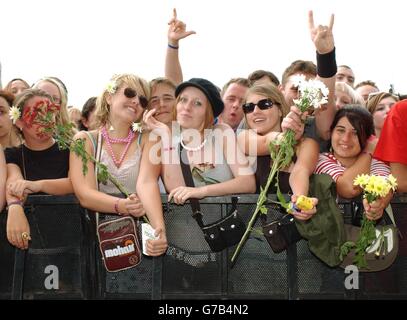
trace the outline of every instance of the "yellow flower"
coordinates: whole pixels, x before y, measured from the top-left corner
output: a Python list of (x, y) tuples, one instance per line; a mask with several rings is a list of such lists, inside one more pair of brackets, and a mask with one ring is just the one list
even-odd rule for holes
[(297, 208), (301, 210), (310, 210), (313, 208), (313, 204), (311, 198), (301, 195), (297, 198), (296, 204)]
[(365, 174), (360, 174), (362, 175), (358, 175), (354, 180), (353, 184), (356, 186), (360, 186), (362, 188), (368, 183), (369, 177), (369, 176)]
[(387, 178), (387, 180), (392, 190), (395, 191), (397, 186), (397, 179), (393, 176), (390, 174)]

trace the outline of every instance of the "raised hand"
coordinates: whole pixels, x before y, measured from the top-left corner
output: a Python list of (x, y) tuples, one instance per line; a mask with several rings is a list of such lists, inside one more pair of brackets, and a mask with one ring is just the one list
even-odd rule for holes
[(168, 32), (168, 42), (169, 44), (174, 46), (178, 46), (178, 44), (179, 40), (187, 37), (191, 35), (197, 33), (194, 31), (186, 31), (186, 24), (183, 22), (177, 19), (177, 13), (175, 7), (173, 10), (173, 15), (172, 19), (168, 22), (169, 27)]
[(315, 26), (314, 21), (313, 15), (313, 11), (309, 11), (308, 16), (308, 24), (311, 38), (313, 42), (318, 53), (323, 54), (331, 52), (334, 48), (334, 39), (332, 31), (334, 23), (334, 14), (331, 15), (330, 21), (328, 26), (322, 25)]

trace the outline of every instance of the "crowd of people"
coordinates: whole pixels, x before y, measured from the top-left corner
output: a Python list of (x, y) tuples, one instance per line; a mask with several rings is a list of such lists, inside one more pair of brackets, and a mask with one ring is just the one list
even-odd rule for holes
[[(56, 195), (75, 194), (83, 207), (112, 216), (130, 215), (138, 218), (146, 215), (156, 232), (157, 239), (148, 241), (147, 250), (150, 255), (159, 256), (166, 252), (168, 244), (160, 194), (167, 193), (169, 199), (180, 206), (189, 199), (248, 193), (259, 193), (266, 180), (272, 164), (269, 147), (270, 143), (280, 140), (287, 130), (294, 130), (297, 143), (292, 162), (279, 173), (279, 184), (283, 193), (290, 193), (293, 203), (299, 195), (308, 195), (310, 176), (314, 174), (328, 174), (336, 183), (338, 197), (353, 198), (362, 193), (362, 188), (353, 185), (354, 178), (359, 174), (394, 175), (398, 182), (398, 192), (407, 192), (407, 101), (392, 92), (381, 92), (373, 81), (367, 80), (355, 85), (355, 76), (349, 65), (337, 66), (333, 31), (334, 17), (325, 25), (314, 24), (313, 13), (309, 12), (309, 29), (311, 39), (316, 51), (316, 65), (313, 61), (296, 60), (287, 67), (280, 79), (270, 71), (256, 70), (246, 78), (233, 78), (220, 89), (207, 79), (193, 78), (184, 82), (179, 55), (181, 40), (196, 33), (186, 29), (185, 23), (179, 20), (175, 11), (168, 28), (168, 42), (165, 64), (165, 76), (149, 81), (133, 74), (115, 74), (99, 96), (91, 96), (80, 111), (68, 106), (68, 89), (58, 77), (44, 77), (31, 86), (19, 77), (8, 82), (0, 92), (0, 208), (7, 206), (7, 237), (10, 243), (20, 249), (28, 249), (30, 244), (30, 226), (24, 212), (24, 203), (28, 195), (38, 193)], [(74, 123), (70, 133), (73, 139), (83, 139), (85, 151), (95, 156), (131, 194), (125, 198), (112, 196), (118, 191), (112, 183), (102, 184), (98, 181), (94, 163), (89, 162), (87, 172), (83, 172), (83, 159), (74, 152), (59, 149), (52, 128)], [(329, 90), (328, 102), (319, 110), (302, 114), (294, 103), (300, 94), (294, 80), (299, 75), (322, 81)], [(364, 203), (368, 219), (379, 220), (393, 197), (393, 193), (370, 204)], [(312, 219), (317, 212), (318, 198), (312, 198), (313, 209), (295, 211), (294, 219), (305, 220)], [(179, 161), (188, 163), (193, 177), (194, 187), (186, 186)], [(12, 109), (19, 111), (17, 117), (11, 120), (9, 114)], [(47, 115), (47, 124), (42, 121), (43, 114)]]

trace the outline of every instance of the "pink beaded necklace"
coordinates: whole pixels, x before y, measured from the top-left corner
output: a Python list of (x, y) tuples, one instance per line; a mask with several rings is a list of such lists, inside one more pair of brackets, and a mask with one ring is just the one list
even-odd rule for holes
[[(107, 131), (105, 127), (103, 127), (101, 131), (102, 135), (106, 142), (107, 148), (107, 150), (114, 162), (117, 168), (119, 168), (125, 156), (126, 155), (131, 143), (135, 137), (135, 133), (131, 130), (129, 130), (129, 135), (125, 138), (112, 138), (109, 136)], [(123, 144), (126, 143), (126, 146), (119, 160), (118, 161), (112, 149), (112, 144)]]

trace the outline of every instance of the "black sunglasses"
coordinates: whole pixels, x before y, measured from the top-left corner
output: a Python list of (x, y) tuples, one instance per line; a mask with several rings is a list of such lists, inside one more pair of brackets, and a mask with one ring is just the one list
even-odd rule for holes
[(127, 98), (131, 99), (137, 96), (138, 95), (138, 96), (140, 104), (144, 109), (147, 108), (148, 104), (148, 99), (145, 97), (137, 94), (137, 91), (131, 88), (128, 87), (124, 89), (124, 94)]
[(257, 104), (251, 103), (247, 103), (243, 104), (242, 109), (243, 107), (243, 112), (246, 114), (253, 112), (256, 105), (257, 105), (260, 110), (264, 110), (272, 108), (274, 104), (278, 105), (278, 103), (274, 103), (272, 100), (268, 99), (263, 99), (259, 101), (258, 102)]

